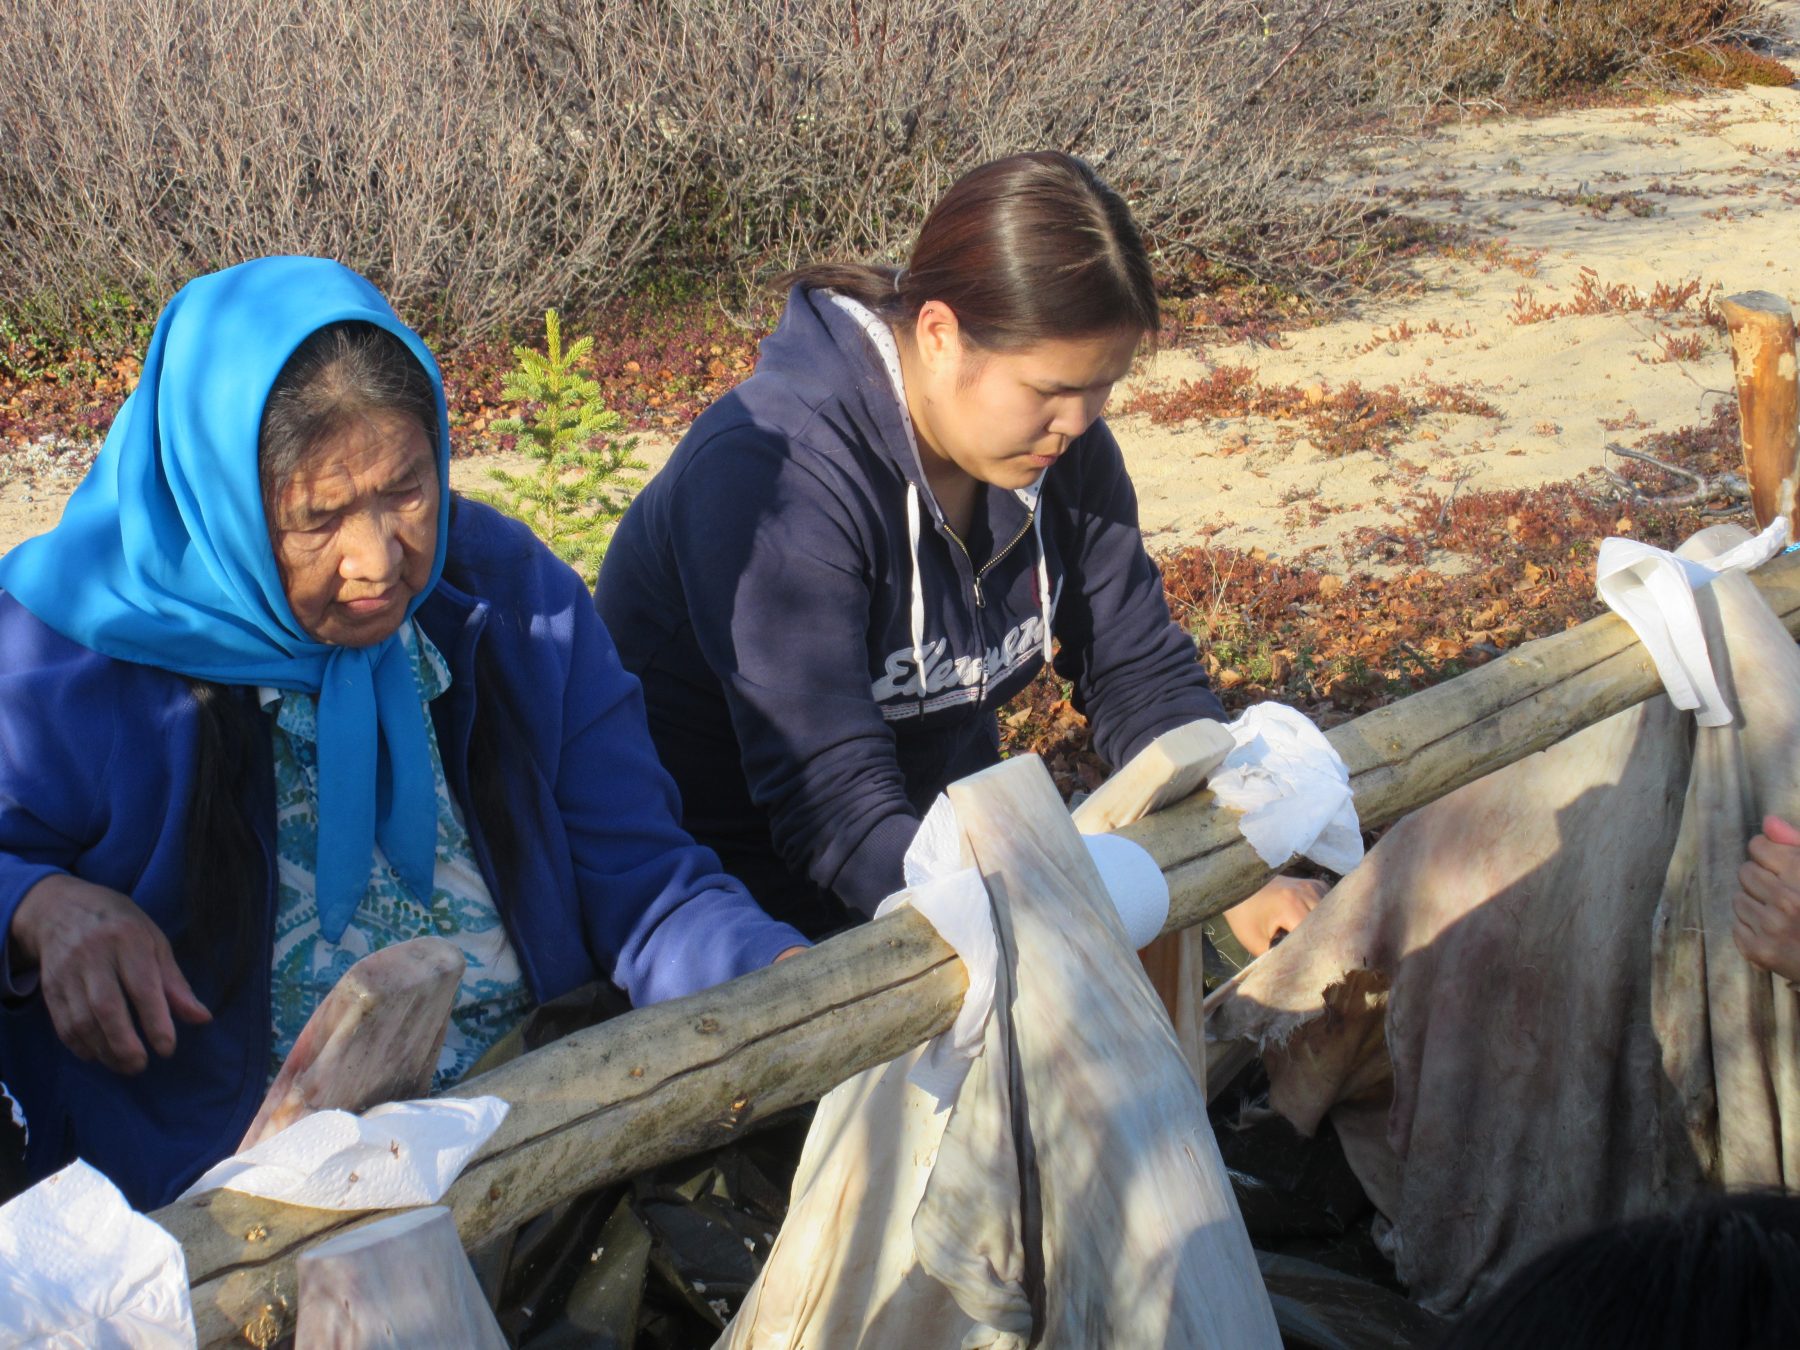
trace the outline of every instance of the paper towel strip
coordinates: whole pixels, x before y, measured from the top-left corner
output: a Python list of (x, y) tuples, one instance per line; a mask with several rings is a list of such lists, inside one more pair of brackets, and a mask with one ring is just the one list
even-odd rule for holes
[(1342, 876), (1362, 862), (1363, 845), (1347, 768), (1333, 746), (1309, 719), (1292, 709), (1272, 702), (1249, 706), (1229, 727), (1238, 745), (1208, 782), (1220, 802), (1241, 813), (1240, 829), (1265, 864), (1276, 869), (1298, 854)]
[(328, 1211), (410, 1207), (437, 1203), (478, 1148), (493, 1134), (508, 1113), (508, 1104), (498, 1097), (444, 1098), (376, 1106), (359, 1117), (340, 1110), (317, 1111), (248, 1150), (214, 1165), (188, 1189), (183, 1198), (222, 1188)]
[(0, 1346), (119, 1348), (123, 1350), (188, 1350), (196, 1344), (184, 1254), (174, 1238), (151, 1220), (133, 1211), (113, 1183), (92, 1167), (78, 1160), (0, 1207)]
[(1679, 709), (1694, 710), (1700, 726), (1727, 726), (1734, 718), (1719, 689), (1692, 593), (1727, 571), (1757, 567), (1782, 551), (1789, 537), (1786, 516), (1774, 520), (1761, 534), (1707, 562), (1694, 561), (1634, 540), (1610, 537), (1602, 542), (1596, 562), (1596, 584), (1599, 597), (1631, 626), (1650, 655), (1672, 703)]

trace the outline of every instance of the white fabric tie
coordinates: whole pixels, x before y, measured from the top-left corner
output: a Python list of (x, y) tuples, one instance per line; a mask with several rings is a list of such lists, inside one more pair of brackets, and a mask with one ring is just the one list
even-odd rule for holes
[(905, 904), (917, 909), (964, 962), (968, 984), (959, 1012), (950, 1029), (933, 1038), (908, 1076), (912, 1083), (936, 1099), (940, 1111), (952, 1105), (969, 1068), (981, 1051), (987, 1021), (994, 1003), (998, 968), (998, 940), (989, 899), (978, 868), (961, 864), (961, 833), (949, 798), (940, 793), (903, 858), (903, 873), (908, 889), (887, 897), (875, 912), (878, 919)]
[[(927, 814), (902, 862), (907, 889), (887, 897), (876, 911), (877, 919), (906, 904), (921, 912), (965, 964), (969, 986), (952, 1027), (933, 1039), (909, 1075), (910, 1082), (935, 1098), (942, 1109), (952, 1105), (972, 1062), (980, 1054), (997, 987), (999, 947), (991, 903), (978, 868), (963, 865), (961, 832), (952, 803), (941, 793)], [(1167, 918), (1170, 900), (1167, 882), (1153, 857), (1140, 846), (1115, 835), (1083, 836), (1083, 840), (1120, 917), (1130, 947), (1140, 949), (1157, 936)]]
[(1596, 584), (1599, 597), (1632, 628), (1648, 652), (1674, 707), (1694, 711), (1700, 726), (1725, 726), (1735, 718), (1718, 686), (1693, 593), (1726, 571), (1753, 569), (1780, 553), (1788, 542), (1789, 526), (1784, 516), (1772, 522), (1762, 533), (1708, 562), (1695, 561), (1635, 540), (1611, 537), (1602, 542), (1596, 562)]

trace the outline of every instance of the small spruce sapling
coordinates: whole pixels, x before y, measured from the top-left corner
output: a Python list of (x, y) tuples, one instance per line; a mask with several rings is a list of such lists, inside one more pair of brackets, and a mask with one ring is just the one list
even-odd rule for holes
[(588, 358), (593, 339), (584, 336), (563, 349), (559, 316), (553, 308), (545, 315), (545, 352), (522, 346), (513, 349), (519, 364), (505, 379), (501, 396), (509, 401), (538, 407), (534, 415), (497, 420), (493, 431), (518, 437), (518, 448), (541, 466), (535, 474), (490, 470), (489, 479), (499, 491), (477, 494), (484, 500), (529, 525), (538, 536), (592, 585), (612, 530), (633, 497), (648, 466), (635, 457), (636, 437), (618, 435), (624, 420), (602, 403), (600, 385), (580, 369)]

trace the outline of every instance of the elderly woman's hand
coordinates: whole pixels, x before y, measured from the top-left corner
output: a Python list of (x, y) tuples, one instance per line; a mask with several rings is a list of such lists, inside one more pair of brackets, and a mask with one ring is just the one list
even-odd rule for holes
[(1790, 981), (1800, 982), (1800, 831), (1779, 816), (1769, 815), (1763, 820), (1763, 832), (1750, 841), (1747, 860), (1738, 871), (1740, 889), (1734, 900), (1734, 939), (1742, 954), (1752, 963)]
[(175, 1020), (198, 1025), (212, 1020), (180, 971), (164, 933), (126, 895), (62, 873), (43, 880), (25, 894), (13, 916), (10, 938), (17, 966), (38, 968), (42, 993), (58, 1037), (82, 1060), (96, 1060), (119, 1073), (140, 1073), (149, 1063), (143, 1042), (164, 1058), (175, 1052)]

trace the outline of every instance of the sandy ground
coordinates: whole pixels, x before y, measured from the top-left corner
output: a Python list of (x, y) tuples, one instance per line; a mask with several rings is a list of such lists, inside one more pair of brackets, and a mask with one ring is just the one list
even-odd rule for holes
[[(1140, 493), (1145, 534), (1155, 550), (1202, 539), (1289, 556), (1312, 549), (1330, 567), (1357, 526), (1384, 527), (1414, 486), (1439, 493), (1532, 486), (1601, 468), (1605, 441), (1623, 444), (1709, 420), (1714, 399), (1732, 387), (1726, 339), (1699, 323), (1696, 305), (1672, 315), (1630, 311), (1514, 323), (1523, 287), (1540, 307), (1571, 301), (1586, 270), (1598, 287), (1627, 286), (1643, 294), (1692, 279), (1723, 294), (1765, 289), (1800, 303), (1800, 252), (1792, 244), (1800, 211), (1800, 85), (1679, 100), (1651, 108), (1582, 111), (1486, 121), (1380, 150), (1345, 173), (1401, 199), (1408, 213), (1474, 230), (1491, 242), (1474, 258), (1434, 260), (1423, 267), (1424, 293), (1362, 309), (1341, 321), (1284, 336), (1280, 350), (1248, 346), (1160, 354), (1135, 384), (1166, 389), (1224, 363), (1250, 366), (1268, 384), (1393, 386), (1417, 396), (1430, 383), (1470, 387), (1499, 412), (1498, 418), (1432, 413), (1395, 451), (1328, 458), (1290, 422), (1224, 419), (1158, 427), (1145, 416), (1112, 416)], [(1662, 336), (1702, 340), (1697, 357), (1667, 360)], [(1800, 3), (1780, 6), (1800, 38)], [(1799, 48), (1783, 55), (1800, 71)]]
[[(1524, 487), (1575, 477), (1602, 465), (1605, 441), (1626, 444), (1708, 420), (1711, 401), (1730, 388), (1730, 360), (1723, 338), (1700, 323), (1695, 302), (1675, 313), (1615, 312), (1515, 323), (1524, 288), (1539, 307), (1568, 303), (1582, 283), (1649, 292), (1693, 280), (1722, 294), (1764, 289), (1800, 302), (1800, 250), (1792, 245), (1800, 208), (1800, 85), (1672, 101), (1652, 107), (1488, 120), (1372, 151), (1343, 171), (1354, 187), (1382, 190), (1409, 214), (1472, 231), (1483, 243), (1466, 256), (1427, 261), (1416, 294), (1363, 306), (1337, 322), (1284, 335), (1278, 348), (1250, 345), (1164, 352), (1116, 393), (1114, 409), (1124, 409), (1141, 389), (1171, 389), (1217, 365), (1248, 365), (1263, 383), (1335, 389), (1353, 381), (1426, 400), (1429, 384), (1460, 387), (1492, 404), (1498, 417), (1430, 413), (1391, 451), (1329, 456), (1293, 420), (1203, 418), (1169, 426), (1116, 410), (1111, 417), (1138, 485), (1146, 541), (1158, 552), (1203, 539), (1285, 556), (1308, 552), (1324, 567), (1347, 566), (1346, 545), (1358, 527), (1396, 524), (1410, 494)], [(50, 469), (0, 482), (0, 551), (54, 523), (74, 479)], [(454, 484), (479, 487), (496, 456), (457, 463)], [(1800, 72), (1800, 0), (1780, 6), (1797, 40), (1789, 58)], [(1663, 339), (1699, 340), (1698, 354), (1667, 360)], [(640, 445), (653, 465), (667, 457), (669, 440), (645, 436)]]

